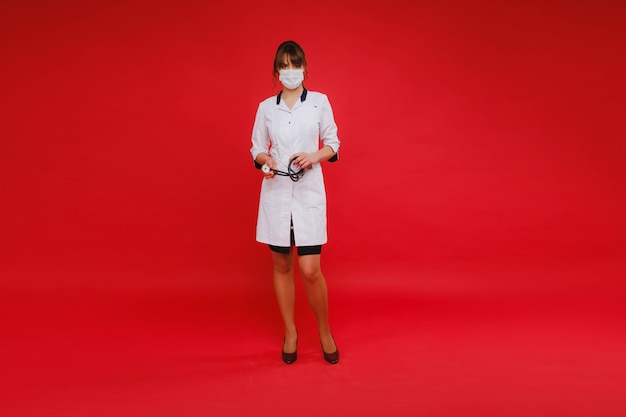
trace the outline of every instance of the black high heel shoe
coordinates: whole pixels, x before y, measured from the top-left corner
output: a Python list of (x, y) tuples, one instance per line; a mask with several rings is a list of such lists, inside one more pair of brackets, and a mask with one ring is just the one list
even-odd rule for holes
[[(339, 353), (338, 348), (334, 351), (336, 352), (329, 353), (325, 352), (322, 345), (323, 356), (325, 361), (329, 362), (331, 364), (337, 364), (339, 360)], [(334, 342), (334, 338), (333, 336), (333, 340)], [(332, 338), (332, 333), (331, 336)]]
[[(296, 346), (296, 350), (292, 353), (286, 353), (284, 350), (284, 342), (283, 344), (282, 355), (282, 359), (284, 363), (289, 364), (287, 365), (294, 363), (297, 359), (297, 348)], [(284, 341), (285, 343), (286, 339), (285, 337)], [(297, 345), (297, 341), (296, 340), (296, 345)]]

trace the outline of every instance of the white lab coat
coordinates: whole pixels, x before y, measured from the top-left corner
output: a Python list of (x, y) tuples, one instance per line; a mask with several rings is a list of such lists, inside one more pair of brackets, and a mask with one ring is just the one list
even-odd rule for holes
[[(262, 243), (286, 247), (290, 246), (290, 225), (293, 220), (294, 238), (296, 246), (308, 246), (321, 245), (327, 242), (326, 217), (326, 196), (321, 163), (315, 163), (311, 169), (306, 169), (304, 176), (298, 182), (294, 182), (288, 177), (278, 175), (271, 179), (264, 179), (261, 187), (256, 234), (256, 240)], [(252, 133), (252, 144), (251, 153), (254, 160), (262, 152), (269, 153), (277, 163), (277, 169), (287, 172), (290, 155), (299, 152), (311, 153), (320, 149), (320, 141), (337, 152), (340, 144), (331, 106), (325, 94), (305, 90), (301, 98), (290, 110), (281, 99), (277, 104), (277, 96), (270, 97), (259, 104)]]

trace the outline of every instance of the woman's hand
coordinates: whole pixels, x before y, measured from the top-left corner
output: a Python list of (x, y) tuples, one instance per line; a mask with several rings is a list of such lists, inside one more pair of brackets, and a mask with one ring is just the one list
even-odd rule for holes
[(268, 156), (265, 161), (265, 163), (270, 169), (269, 173), (264, 173), (264, 177), (265, 179), (269, 179), (274, 178), (276, 174), (273, 170), (277, 168), (277, 164), (271, 156)]
[(289, 159), (293, 161), (292, 165), (299, 167), (300, 169), (311, 168), (314, 164), (319, 162), (320, 158), (318, 152), (310, 153), (301, 152), (294, 154)]

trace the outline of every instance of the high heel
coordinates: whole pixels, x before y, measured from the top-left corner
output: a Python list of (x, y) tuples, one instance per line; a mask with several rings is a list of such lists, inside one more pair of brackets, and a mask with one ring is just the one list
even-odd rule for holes
[[(296, 346), (296, 350), (292, 353), (286, 353), (284, 350), (284, 344), (286, 340), (286, 336), (283, 345), (282, 354), (282, 358), (283, 362), (289, 365), (290, 364), (294, 363), (297, 359), (297, 348)], [(296, 340), (296, 344), (297, 346), (297, 341)]]
[[(325, 352), (322, 345), (323, 356), (325, 361), (329, 362), (331, 364), (337, 364), (339, 360), (339, 352), (338, 348), (334, 351), (336, 352), (329, 353)], [(334, 342), (334, 338), (331, 333), (331, 337), (333, 337)]]
[(324, 359), (331, 364), (337, 364), (339, 360), (339, 352), (337, 349), (336, 351), (332, 353), (328, 353), (324, 351), (323, 350)]

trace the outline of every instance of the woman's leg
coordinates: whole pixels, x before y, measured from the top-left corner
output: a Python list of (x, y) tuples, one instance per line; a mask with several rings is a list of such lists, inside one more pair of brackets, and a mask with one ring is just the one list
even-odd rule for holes
[(293, 268), (294, 270), (294, 260), (293, 249), (290, 253), (285, 254), (272, 251), (274, 287), (280, 312), (284, 322), (285, 330), (285, 343), (282, 350), (286, 353), (292, 353), (296, 351), (297, 347), (297, 333), (294, 314), (295, 310), (295, 290)]
[(328, 319), (328, 298), (326, 282), (322, 273), (320, 264), (321, 258), (320, 254), (298, 256), (298, 261), (301, 273), (303, 278), (308, 299), (316, 317), (318, 324), (320, 339), (324, 352), (331, 353), (335, 352), (337, 348), (330, 331)]

